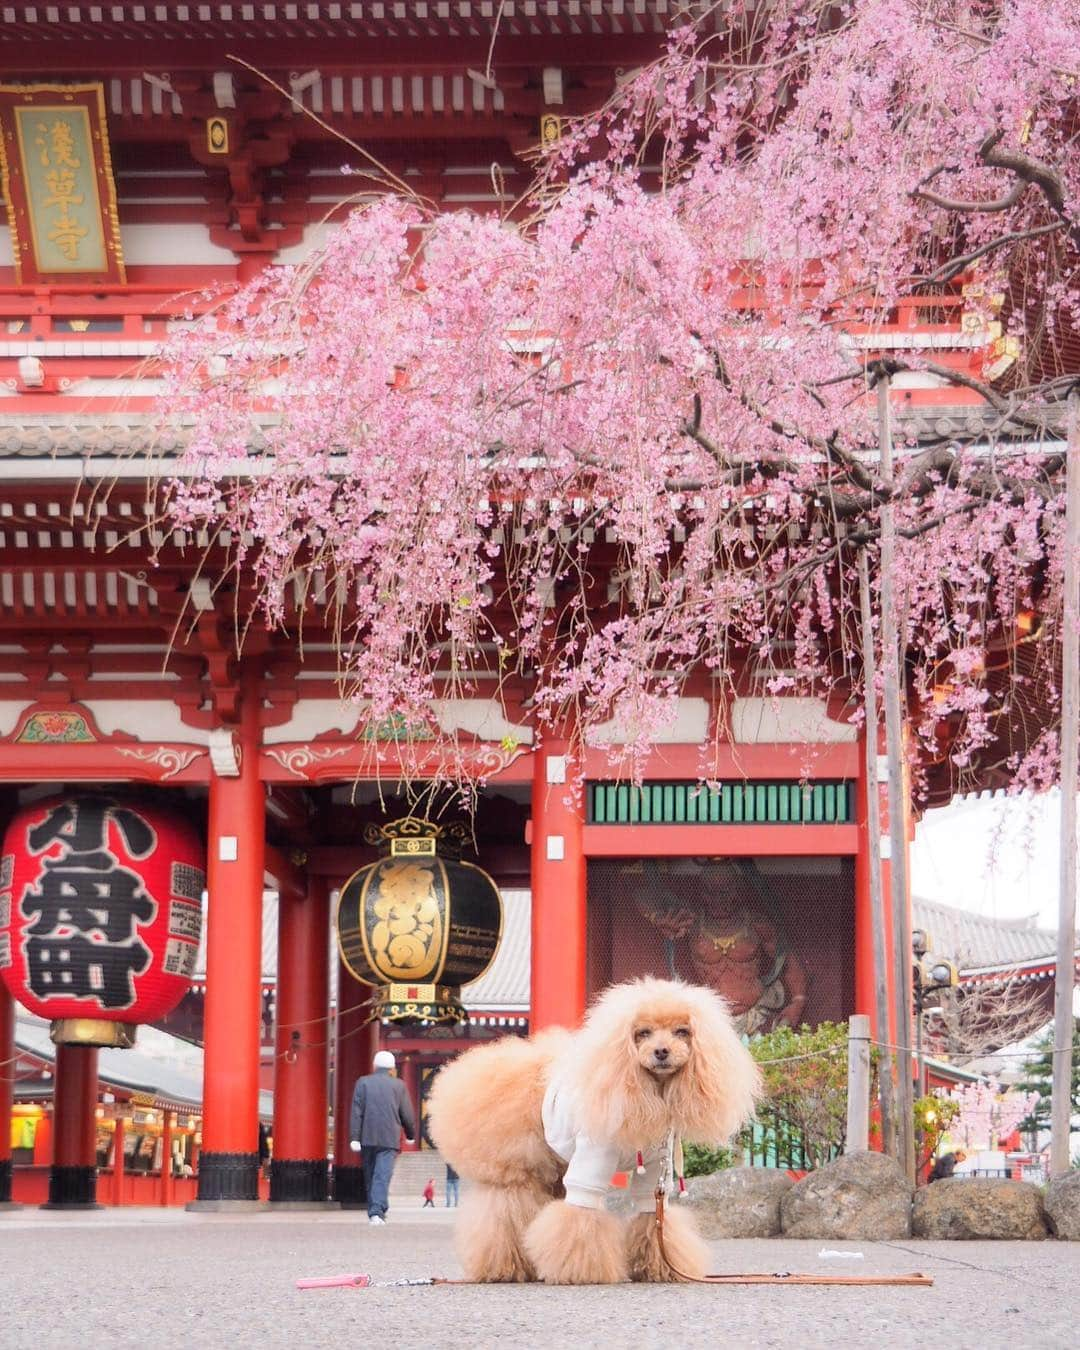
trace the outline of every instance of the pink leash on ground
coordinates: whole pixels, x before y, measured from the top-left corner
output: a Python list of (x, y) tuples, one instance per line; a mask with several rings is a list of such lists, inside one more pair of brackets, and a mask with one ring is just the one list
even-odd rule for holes
[(297, 1289), (313, 1289), (339, 1287), (372, 1288), (382, 1288), (404, 1286), (424, 1286), (454, 1284), (464, 1284), (468, 1281), (441, 1277), (400, 1278), (381, 1281), (376, 1281), (368, 1274), (346, 1274), (344, 1275), (299, 1279), (296, 1284)]

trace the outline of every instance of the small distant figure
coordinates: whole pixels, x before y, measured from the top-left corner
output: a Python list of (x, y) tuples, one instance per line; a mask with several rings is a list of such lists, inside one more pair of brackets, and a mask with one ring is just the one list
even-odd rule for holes
[(946, 1153), (936, 1160), (928, 1176), (928, 1183), (949, 1178), (954, 1175), (957, 1164), (965, 1160), (966, 1155), (963, 1151), (959, 1151)]
[(446, 1207), (457, 1207), (459, 1202), (459, 1175), (451, 1165), (446, 1164)]
[(434, 1178), (429, 1178), (423, 1190), (424, 1202), (422, 1208), (430, 1207), (434, 1208), (435, 1188)]
[(260, 1173), (266, 1178), (269, 1174), (269, 1166), (271, 1158), (271, 1144), (269, 1132), (265, 1124), (260, 1121), (258, 1129), (258, 1161)]

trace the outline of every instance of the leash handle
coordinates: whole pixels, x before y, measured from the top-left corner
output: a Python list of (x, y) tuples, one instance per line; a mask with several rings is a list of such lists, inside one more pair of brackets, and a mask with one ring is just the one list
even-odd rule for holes
[(297, 1280), (296, 1285), (297, 1289), (310, 1289), (340, 1287), (355, 1287), (362, 1288), (369, 1287), (372, 1283), (370, 1275), (364, 1274), (347, 1274), (337, 1276), (304, 1278)]

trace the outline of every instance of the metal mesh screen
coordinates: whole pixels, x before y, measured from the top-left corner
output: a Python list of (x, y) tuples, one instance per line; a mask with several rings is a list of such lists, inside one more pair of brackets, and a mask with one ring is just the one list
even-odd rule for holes
[(854, 989), (854, 874), (850, 857), (758, 857), (746, 858), (597, 859), (588, 864), (588, 967), (590, 995), (611, 983), (643, 975), (674, 976), (712, 987), (725, 996), (742, 1030), (754, 1035), (784, 1023), (794, 1025), (846, 1018), (852, 1012)]

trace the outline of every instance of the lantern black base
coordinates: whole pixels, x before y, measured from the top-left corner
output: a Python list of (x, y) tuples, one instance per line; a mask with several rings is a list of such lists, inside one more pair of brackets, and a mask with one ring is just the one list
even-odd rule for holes
[(334, 1197), (344, 1209), (359, 1208), (367, 1208), (367, 1195), (362, 1167), (334, 1167)]
[(326, 1159), (275, 1159), (270, 1163), (270, 1199), (271, 1203), (324, 1202), (328, 1201), (328, 1167)]
[(246, 1153), (202, 1153), (199, 1160), (197, 1200), (192, 1204), (197, 1205), (202, 1202), (241, 1202), (258, 1203), (259, 1156), (256, 1152)]
[(96, 1203), (96, 1189), (97, 1171), (96, 1166), (61, 1166), (53, 1165), (50, 1170), (49, 1183), (49, 1200), (40, 1208), (49, 1209), (100, 1209), (104, 1207)]

